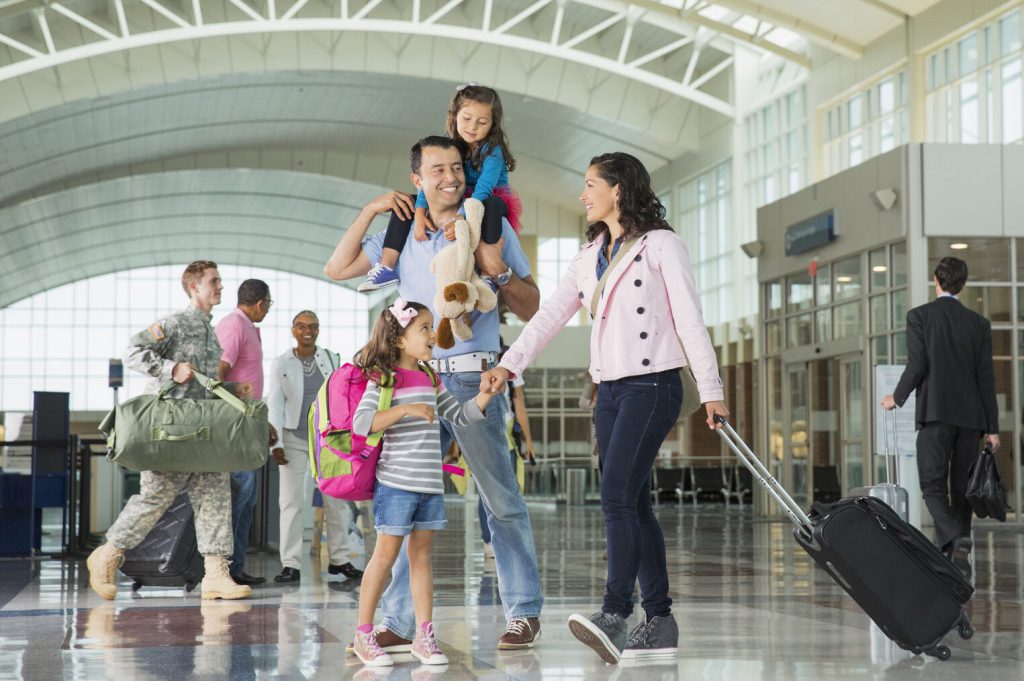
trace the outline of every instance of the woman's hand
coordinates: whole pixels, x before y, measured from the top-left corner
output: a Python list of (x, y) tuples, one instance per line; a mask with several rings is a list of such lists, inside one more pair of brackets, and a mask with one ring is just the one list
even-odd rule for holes
[(723, 401), (712, 401), (705, 403), (706, 411), (708, 416), (706, 422), (711, 430), (720, 429), (722, 425), (715, 421), (715, 416), (719, 415), (727, 419), (730, 413)]
[(503, 367), (498, 366), (481, 374), (480, 391), (486, 393), (497, 394), (505, 389), (505, 385), (511, 372)]
[(286, 465), (288, 462), (284, 448), (279, 447), (272, 449), (271, 453), (275, 462), (279, 465)]

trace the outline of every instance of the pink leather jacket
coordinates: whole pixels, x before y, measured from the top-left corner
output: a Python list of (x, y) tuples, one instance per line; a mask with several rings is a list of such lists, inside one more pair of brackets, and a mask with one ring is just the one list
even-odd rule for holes
[[(659, 372), (691, 365), (702, 403), (724, 399), (722, 383), (713, 346), (705, 325), (687, 250), (681, 238), (671, 230), (652, 230), (641, 237), (610, 273), (593, 320), (590, 345), (590, 374), (596, 382)], [(591, 298), (598, 282), (596, 268), (601, 238), (585, 245), (573, 259), (554, 294), (545, 301), (499, 364), (519, 376), (550, 341), (581, 308), (590, 309)]]

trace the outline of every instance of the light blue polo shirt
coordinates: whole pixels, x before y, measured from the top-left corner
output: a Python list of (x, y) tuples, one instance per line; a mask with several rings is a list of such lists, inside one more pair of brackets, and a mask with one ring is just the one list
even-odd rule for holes
[[(400, 279), (399, 294), (404, 300), (419, 302), (429, 307), (435, 318), (435, 329), (440, 319), (433, 305), (436, 290), (435, 276), (430, 270), (430, 264), (436, 252), (455, 243), (445, 240), (442, 231), (427, 232), (429, 239), (423, 242), (415, 240), (411, 229), (398, 263), (397, 272)], [(496, 309), (486, 313), (473, 312), (470, 316), (472, 324), (473, 337), (467, 341), (460, 341), (457, 337), (454, 347), (447, 350), (435, 346), (434, 357), (440, 359), (475, 352), (498, 352), (500, 348), (500, 320)], [(531, 274), (528, 260), (513, 229), (508, 221), (503, 219), (503, 237), (505, 241), (501, 257), (518, 277), (525, 278)], [(362, 249), (371, 263), (380, 263), (385, 233), (383, 231), (362, 241)]]

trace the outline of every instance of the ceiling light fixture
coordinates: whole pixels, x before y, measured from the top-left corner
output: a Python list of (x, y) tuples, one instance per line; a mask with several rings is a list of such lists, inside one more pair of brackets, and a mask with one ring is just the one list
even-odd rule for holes
[(872, 271), (878, 273), (882, 273), (887, 272), (887, 266), (883, 265), (877, 265), (872, 267)]
[(964, 250), (969, 248), (968, 243), (959, 242), (950, 244), (950, 248), (954, 250)]
[(836, 277), (836, 282), (839, 283), (848, 283), (852, 282), (852, 277), (848, 276), (840, 276)]

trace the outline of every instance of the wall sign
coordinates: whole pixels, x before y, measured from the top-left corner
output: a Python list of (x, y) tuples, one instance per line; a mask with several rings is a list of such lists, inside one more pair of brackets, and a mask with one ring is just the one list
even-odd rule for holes
[(787, 228), (785, 235), (785, 252), (787, 256), (800, 254), (819, 247), (833, 241), (835, 237), (834, 224), (834, 211), (830, 211), (797, 223)]

